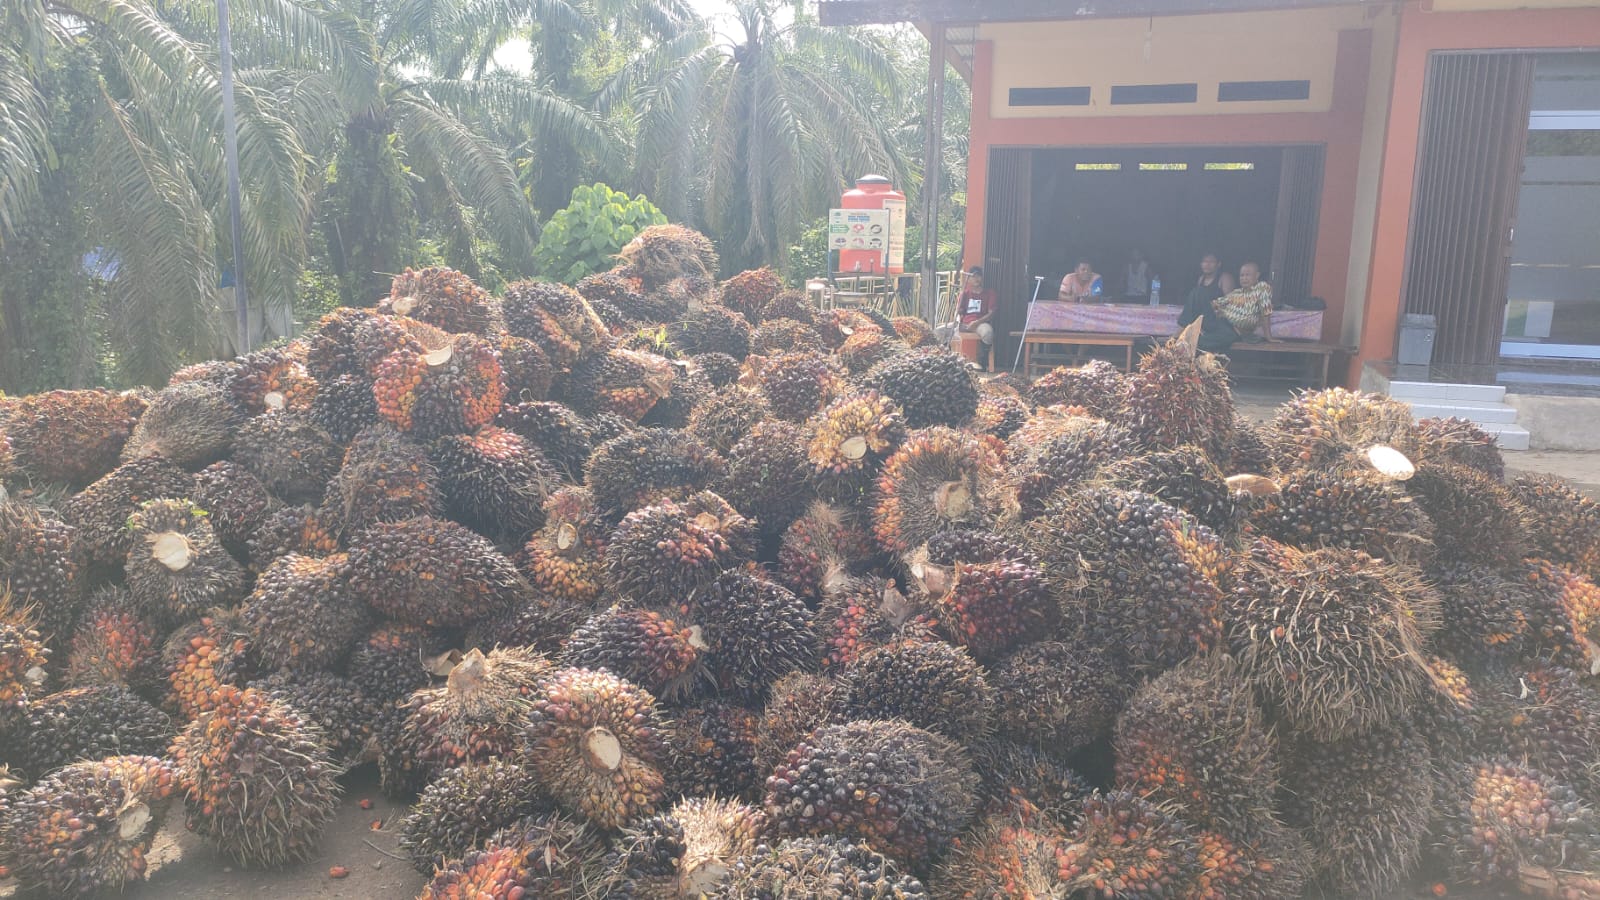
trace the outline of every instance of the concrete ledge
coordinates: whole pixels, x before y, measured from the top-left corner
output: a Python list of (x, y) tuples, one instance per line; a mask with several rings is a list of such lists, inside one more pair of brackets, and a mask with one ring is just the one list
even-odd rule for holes
[(1531, 433), (1531, 450), (1588, 451), (1600, 450), (1600, 397), (1583, 397), (1508, 393), (1503, 401), (1518, 411), (1517, 422)]

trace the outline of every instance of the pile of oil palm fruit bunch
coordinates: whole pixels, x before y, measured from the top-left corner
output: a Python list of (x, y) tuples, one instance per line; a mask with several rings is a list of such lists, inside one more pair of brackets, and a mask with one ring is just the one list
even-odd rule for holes
[(1597, 896), (1600, 875), (1600, 507), (1553, 478), (1507, 476), (1494, 440), (1464, 420), (1413, 420), (1406, 405), (1337, 388), (1300, 394), (1263, 425), (1236, 416), (1224, 364), (1181, 337), (1153, 348), (1130, 375), (1098, 362), (1036, 379), (982, 378), (919, 321), (813, 306), (765, 269), (714, 282), (715, 249), (695, 231), (663, 225), (639, 235), (615, 268), (572, 287), (527, 280), (494, 297), (448, 268), (404, 272), (372, 309), (338, 309), (288, 345), (182, 369), (160, 390), (55, 392), (0, 401), (0, 586), (0, 871), (25, 889), (71, 897), (141, 881), (155, 830), (172, 815), (234, 864), (274, 868), (313, 856), (351, 767), (376, 765), (384, 791), (411, 804), (400, 843), (436, 898), (1253, 898), (1390, 896), (1403, 886), (1553, 897)]

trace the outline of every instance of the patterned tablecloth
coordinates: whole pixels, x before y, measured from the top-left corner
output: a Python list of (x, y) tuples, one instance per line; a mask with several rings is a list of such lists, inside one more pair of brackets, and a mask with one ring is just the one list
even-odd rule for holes
[[(1174, 305), (1105, 304), (1040, 301), (1033, 305), (1027, 326), (1029, 331), (1064, 331), (1165, 336), (1177, 333), (1181, 307)], [(1272, 331), (1275, 338), (1314, 341), (1321, 340), (1323, 311), (1282, 309), (1274, 311), (1272, 318)]]

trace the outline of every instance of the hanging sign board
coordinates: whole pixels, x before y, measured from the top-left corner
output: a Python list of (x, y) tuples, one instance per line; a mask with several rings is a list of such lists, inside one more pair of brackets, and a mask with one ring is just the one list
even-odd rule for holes
[(903, 270), (906, 238), (906, 201), (902, 199), (887, 199), (882, 202), (889, 218), (886, 270), (890, 272), (899, 272)]
[(890, 214), (889, 210), (832, 209), (829, 216), (828, 237), (830, 250), (866, 252), (886, 254), (890, 247)]

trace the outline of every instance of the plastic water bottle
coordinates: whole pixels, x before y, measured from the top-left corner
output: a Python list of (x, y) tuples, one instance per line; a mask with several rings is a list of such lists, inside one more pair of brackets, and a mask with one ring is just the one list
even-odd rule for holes
[(1158, 306), (1160, 303), (1160, 294), (1161, 282), (1158, 276), (1151, 279), (1150, 286), (1150, 306)]
[(1103, 279), (1098, 277), (1092, 282), (1091, 291), (1091, 295), (1097, 297), (1102, 295), (1103, 291)]

